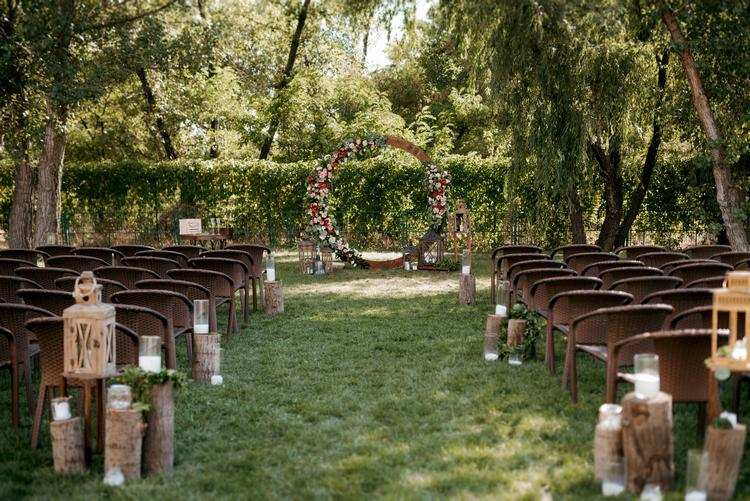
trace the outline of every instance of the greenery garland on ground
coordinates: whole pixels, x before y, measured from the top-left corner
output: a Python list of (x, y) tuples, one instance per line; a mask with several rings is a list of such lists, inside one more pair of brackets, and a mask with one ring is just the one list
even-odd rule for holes
[[(367, 263), (358, 251), (350, 246), (340, 235), (333, 215), (329, 213), (328, 201), (332, 186), (332, 180), (337, 167), (351, 160), (362, 159), (379, 153), (388, 144), (385, 136), (376, 135), (361, 139), (347, 139), (333, 155), (326, 156), (317, 163), (313, 172), (307, 178), (308, 215), (309, 217), (307, 233), (312, 239), (319, 240), (323, 245), (331, 247), (341, 260), (359, 266), (366, 267)], [(450, 177), (447, 171), (439, 169), (433, 162), (422, 162), (426, 172), (426, 188), (432, 227), (437, 230), (442, 226), (447, 210), (447, 189), (450, 183)]]

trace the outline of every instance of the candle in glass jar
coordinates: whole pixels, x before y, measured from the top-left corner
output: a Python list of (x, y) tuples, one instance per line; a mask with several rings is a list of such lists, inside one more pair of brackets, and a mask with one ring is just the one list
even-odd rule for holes
[(706, 501), (707, 497), (706, 493), (702, 491), (691, 491), (687, 493), (686, 494), (684, 498), (685, 501)]
[(222, 385), (223, 383), (223, 376), (221, 375), (216, 374), (211, 376), (211, 384), (214, 385)]
[(410, 271), (410, 265), (409, 261), (404, 260), (404, 270), (406, 271)]
[(205, 323), (201, 323), (203, 324), (195, 324), (194, 327), (194, 333), (197, 334), (208, 334), (209, 332), (209, 325)]
[(161, 371), (161, 355), (140, 355), (139, 358), (139, 367), (146, 372), (157, 373)]
[(655, 396), (659, 393), (660, 387), (660, 377), (657, 375), (646, 373), (639, 373), (634, 375), (635, 385), (635, 393), (644, 398), (650, 398)]
[(625, 486), (617, 482), (609, 481), (603, 481), (602, 484), (602, 496), (617, 496), (621, 494), (624, 490)]
[(275, 269), (271, 268), (268, 268), (267, 271), (267, 281), (272, 282), (276, 281), (275, 280)]
[(462, 266), (462, 274), (466, 275), (470, 275), (470, 265), (466, 265)]
[(53, 420), (56, 421), (66, 420), (71, 418), (70, 407), (69, 403), (68, 398), (57, 398), (52, 400), (52, 410)]
[(495, 313), (496, 315), (507, 316), (507, 308), (505, 305), (497, 304), (495, 308)]

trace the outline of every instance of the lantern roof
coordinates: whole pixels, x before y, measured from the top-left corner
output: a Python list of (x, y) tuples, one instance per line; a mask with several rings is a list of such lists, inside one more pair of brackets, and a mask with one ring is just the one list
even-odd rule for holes
[(439, 241), (441, 238), (440, 234), (436, 232), (433, 228), (430, 228), (425, 234), (422, 238), (422, 242), (430, 243)]

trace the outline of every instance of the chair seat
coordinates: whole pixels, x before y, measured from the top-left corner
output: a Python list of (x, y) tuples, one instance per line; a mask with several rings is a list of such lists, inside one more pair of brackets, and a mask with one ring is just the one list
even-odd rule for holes
[(603, 361), (606, 361), (608, 357), (608, 351), (607, 346), (603, 345), (591, 345), (577, 344), (576, 347), (579, 350), (587, 353), (594, 357), (599, 359)]

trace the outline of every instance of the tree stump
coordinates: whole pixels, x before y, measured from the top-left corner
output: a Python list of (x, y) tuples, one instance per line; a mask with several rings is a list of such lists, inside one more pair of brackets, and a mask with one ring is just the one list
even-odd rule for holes
[(273, 282), (264, 282), (264, 310), (266, 314), (273, 315), (285, 312), (284, 311), (284, 303), (282, 282), (275, 281)]
[(143, 442), (143, 470), (146, 475), (161, 474), (171, 474), (173, 470), (174, 458), (174, 410), (173, 387), (172, 381), (151, 386), (150, 409), (146, 417), (147, 427)]
[(210, 381), (212, 375), (220, 373), (220, 334), (196, 334), (193, 336), (194, 350), (192, 373), (193, 379), (200, 381)]
[(474, 304), (476, 292), (476, 280), (473, 275), (465, 274), (461, 274), (459, 284), (459, 304), (468, 305)]
[(674, 475), (674, 461), (672, 399), (671, 395), (661, 392), (651, 399), (640, 399), (633, 391), (622, 398), (622, 431), (623, 449), (627, 467), (628, 490), (639, 493), (646, 484), (658, 484), (663, 492), (672, 489)]
[(485, 333), (490, 334), (499, 334), (500, 326), (504, 317), (505, 316), (490, 314), (487, 316)]
[(708, 455), (706, 477), (708, 498), (713, 501), (729, 500), (732, 496), (735, 489), (742, 458), (746, 436), (746, 429), (744, 425), (738, 424), (734, 429), (717, 429), (712, 426), (708, 427), (706, 437), (704, 449)]
[(50, 430), (55, 471), (62, 474), (83, 473), (86, 469), (83, 439), (83, 433), (80, 416), (69, 419), (50, 422)]
[(140, 478), (141, 472), (142, 441), (145, 426), (140, 411), (131, 409), (123, 410), (116, 410), (108, 409), (106, 413), (105, 454), (105, 461), (104, 468), (105, 474), (113, 469), (120, 469), (125, 479)]
[(600, 423), (595, 429), (594, 446), (594, 460), (595, 478), (599, 480), (603, 479), (608, 464), (615, 460), (622, 458), (623, 454), (622, 434), (622, 430), (621, 426), (615, 426)]
[(507, 345), (510, 347), (522, 346), (524, 339), (524, 335), (527, 325), (527, 321), (522, 319), (509, 319), (508, 326)]

